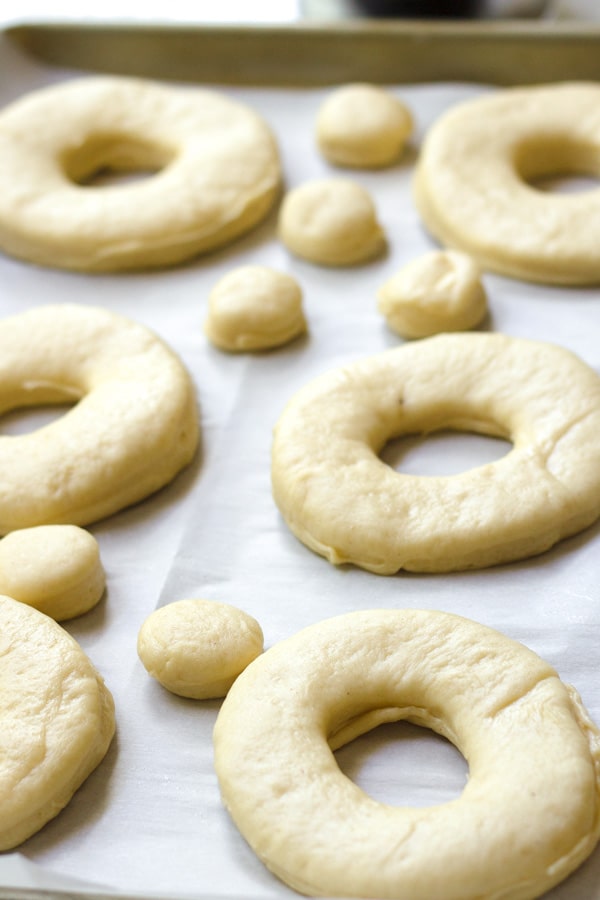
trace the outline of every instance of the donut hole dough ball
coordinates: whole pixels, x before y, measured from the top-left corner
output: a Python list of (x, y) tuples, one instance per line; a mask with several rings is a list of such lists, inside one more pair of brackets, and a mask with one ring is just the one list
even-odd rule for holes
[(209, 296), (209, 312), (205, 324), (205, 332), (212, 343), (227, 351), (246, 351), (259, 350), (279, 346), (290, 341), (306, 330), (306, 322), (302, 307), (302, 291), (296, 280), (287, 274), (262, 266), (245, 266), (233, 270), (218, 281)]
[(574, 83), (507, 89), (490, 93), (452, 108), (429, 129), (420, 154), (415, 177), (415, 200), (427, 229), (445, 245), (471, 253), (484, 268), (514, 277), (541, 282), (573, 285), (600, 282), (600, 189), (574, 193), (551, 193), (533, 188), (534, 179), (551, 175), (600, 175), (600, 123), (597, 112), (600, 101), (600, 84)]
[[(561, 539), (582, 530), (600, 516), (600, 377), (576, 356), (557, 346), (491, 333), (443, 334), (403, 345), (326, 373), (305, 386), (288, 402), (275, 428), (272, 452), (272, 484), (274, 498), (288, 526), (301, 541), (334, 564), (350, 562), (376, 573), (391, 574), (401, 569), (425, 572), (439, 572), (484, 567), (540, 553)], [(378, 457), (387, 442), (402, 435), (424, 434), (447, 429), (497, 436), (512, 442), (511, 451), (498, 460), (449, 476), (417, 476), (396, 471)]]
[[(214, 732), (215, 764), (223, 801), (245, 839), (268, 868), (294, 889), (309, 895), (325, 896), (463, 900), (498, 897), (519, 900), (538, 897), (573, 871), (594, 850), (600, 831), (600, 736), (573, 689), (563, 684), (554, 669), (523, 645), (470, 620), (440, 612), (416, 610), (372, 610), (347, 614), (313, 625), (268, 650), (239, 676), (220, 709)], [(462, 753), (469, 764), (469, 780), (458, 800), (429, 807), (396, 807), (373, 800), (340, 771), (332, 751), (377, 726), (401, 719), (424, 725), (450, 740)]]
[(390, 165), (399, 159), (413, 128), (412, 116), (405, 104), (383, 88), (368, 84), (352, 84), (343, 86), (331, 92), (319, 109), (316, 125), (317, 143), (322, 154), (330, 162), (336, 165), (353, 168), (382, 168)]
[(405, 338), (420, 338), (438, 333), (468, 330), (479, 324), (487, 313), (487, 301), (478, 267), (468, 255), (455, 251), (432, 251), (412, 261), (383, 285), (378, 293), (379, 300), (378, 307), (392, 329)]
[(49, 525), (13, 531), (0, 541), (0, 592), (36, 608), (57, 621), (66, 620), (85, 613), (99, 602), (105, 590), (105, 575), (101, 560), (97, 541), (90, 533), (76, 526), (68, 525)]
[(143, 499), (168, 483), (193, 458), (198, 442), (198, 417), (194, 389), (190, 377), (176, 355), (154, 333), (128, 319), (98, 308), (66, 304), (38, 307), (0, 321), (0, 413), (23, 407), (78, 401), (63, 416), (26, 435), (0, 435), (0, 534), (44, 524), (88, 524)]
[(320, 179), (305, 183), (292, 190), (284, 197), (279, 216), (279, 234), (282, 241), (293, 254), (317, 264), (329, 266), (348, 266), (364, 262), (381, 254), (385, 247), (385, 236), (377, 220), (375, 205), (369, 193), (362, 187), (351, 180), (341, 179)]
[[(70, 80), (35, 92), (6, 107), (0, 114), (0, 247), (7, 253), (38, 264), (81, 271), (109, 271), (166, 266), (223, 245), (250, 229), (265, 217), (279, 194), (281, 177), (278, 149), (266, 122), (243, 104), (210, 90), (169, 86), (132, 78), (101, 76)], [(101, 186), (94, 182), (94, 174), (102, 170), (155, 172), (150, 177)]]
[(0, 732), (2, 736), (2, 753), (0, 757), (0, 850), (4, 851), (17, 846), (60, 812), (83, 782), (102, 760), (111, 742), (115, 730), (114, 706), (111, 694), (79, 645), (60, 625), (34, 608), (9, 597), (0, 596), (0, 631), (2, 646), (0, 657)]
[(257, 621), (237, 607), (201, 599), (184, 599), (156, 609), (143, 623), (138, 636), (138, 653), (146, 671), (168, 690), (180, 696), (197, 699), (211, 699), (223, 697), (243, 669), (263, 651), (263, 633)]

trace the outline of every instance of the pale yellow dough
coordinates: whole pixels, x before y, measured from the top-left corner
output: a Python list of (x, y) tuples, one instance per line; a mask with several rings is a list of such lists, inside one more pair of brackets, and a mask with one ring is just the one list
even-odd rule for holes
[[(495, 334), (478, 332), (434, 336), (369, 357), (318, 377), (292, 397), (276, 425), (272, 453), (273, 495), (289, 527), (301, 541), (334, 564), (350, 562), (379, 574), (390, 574), (402, 569), (425, 572), (448, 571), (493, 565), (536, 554), (591, 524), (600, 514), (600, 377), (572, 353), (557, 346)], [(412, 476), (395, 471), (377, 456), (389, 440), (404, 434), (426, 433), (444, 428), (500, 436), (512, 442), (512, 450), (497, 461), (451, 476)]]
[[(100, 76), (69, 80), (26, 95), (0, 112), (0, 247), (7, 253), (38, 264), (84, 271), (109, 271), (170, 265), (228, 242), (263, 220), (279, 193), (281, 176), (278, 151), (270, 130), (261, 117), (241, 103), (215, 92), (197, 88), (168, 86), (134, 78)], [(102, 169), (145, 171), (155, 174), (127, 183), (100, 186), (86, 183), (94, 173)]]
[[(573, 688), (563, 685), (554, 669), (526, 647), (493, 630), (464, 618), (440, 612), (415, 610), (372, 610), (339, 616), (312, 626), (268, 650), (239, 677), (221, 707), (214, 733), (215, 764), (224, 803), (245, 839), (269, 869), (296, 890), (310, 895), (429, 900), (528, 900), (539, 896), (570, 874), (593, 851), (600, 833), (600, 736)], [(339, 770), (332, 751), (381, 723), (405, 719), (435, 730), (456, 745), (469, 763), (469, 779), (459, 799), (431, 807), (393, 807), (373, 800)]]
[(98, 543), (90, 533), (74, 525), (47, 525), (13, 531), (0, 541), (0, 593), (34, 607), (57, 621), (69, 619), (87, 612), (99, 602), (105, 590), (105, 575), (100, 556)]
[(375, 206), (369, 193), (360, 185), (350, 180), (338, 178), (327, 178), (307, 182), (291, 190), (284, 198), (279, 217), (279, 234), (282, 241), (292, 253), (315, 263), (330, 266), (348, 266), (364, 262), (381, 254), (385, 247), (385, 237), (377, 218)]
[(378, 309), (385, 316), (390, 327), (404, 338), (420, 338), (443, 332), (461, 331), (471, 329), (480, 323), (487, 313), (487, 302), (478, 267), (468, 255), (455, 251), (433, 251), (414, 259), (382, 285), (378, 293)]
[(221, 349), (233, 352), (240, 352), (266, 349), (287, 343), (307, 329), (302, 306), (302, 291), (297, 281), (288, 274), (263, 266), (249, 265), (233, 269), (217, 282), (209, 295), (209, 310), (205, 325), (205, 332), (211, 342)]
[(53, 620), (30, 606), (0, 595), (0, 730), (2, 751), (0, 755), (0, 850), (4, 851), (17, 846), (60, 812), (83, 782), (102, 760), (111, 742), (115, 727), (113, 700), (102, 679), (78, 644)]
[(126, 318), (95, 307), (66, 304), (39, 307), (0, 321), (0, 413), (30, 405), (75, 403), (66, 414), (38, 430), (22, 435), (0, 435), (0, 534), (41, 524), (88, 524), (142, 499), (169, 482), (191, 459), (198, 443), (198, 420), (193, 383), (178, 357), (152, 332)]
[(565, 83), (548, 86), (510, 88), (485, 95), (453, 107), (429, 129), (417, 164), (414, 199), (429, 231), (445, 244), (473, 255), (484, 268), (523, 279), (551, 283), (580, 284), (600, 282), (600, 190), (557, 194), (538, 190), (529, 183), (543, 176), (574, 174), (600, 175), (600, 85), (595, 83)]
[(400, 158), (413, 128), (412, 116), (406, 105), (386, 89), (370, 84), (348, 84), (333, 90), (321, 105), (316, 122), (316, 139), (321, 152), (327, 160), (336, 165), (352, 168), (381, 168), (391, 165)]
[(146, 619), (139, 632), (137, 650), (145, 669), (168, 690), (181, 696), (197, 699), (223, 698), (242, 670), (263, 651), (263, 633), (257, 621), (242, 610), (230, 605), (202, 599), (184, 599), (159, 608)]

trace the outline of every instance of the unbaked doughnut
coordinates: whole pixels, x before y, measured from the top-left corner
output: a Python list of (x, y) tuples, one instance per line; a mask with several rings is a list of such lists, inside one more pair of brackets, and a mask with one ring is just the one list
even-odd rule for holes
[(375, 206), (369, 193), (360, 185), (350, 180), (338, 178), (327, 178), (306, 182), (288, 192), (284, 198), (279, 215), (279, 234), (282, 241), (293, 254), (315, 263), (330, 266), (348, 266), (364, 262), (380, 255), (385, 247), (385, 237), (377, 218)]
[[(214, 732), (215, 764), (224, 803), (242, 834), (266, 866), (290, 886), (308, 895), (457, 900), (524, 899), (538, 897), (573, 871), (594, 849), (600, 833), (600, 736), (574, 690), (561, 682), (555, 670), (523, 645), (475, 622), (445, 613), (416, 610), (373, 610), (343, 615), (312, 626), (268, 650), (237, 679), (222, 706)], [(469, 763), (469, 780), (459, 799), (431, 807), (394, 807), (374, 801), (340, 771), (332, 751), (382, 723), (405, 719), (430, 728), (455, 744)]]
[(83, 614), (95, 606), (102, 597), (105, 587), (105, 574), (100, 557), (98, 541), (88, 532), (74, 525), (47, 525), (13, 531), (0, 541), (0, 593), (32, 606), (54, 619), (61, 621)]
[(257, 621), (242, 610), (230, 605), (202, 599), (185, 599), (158, 608), (145, 621), (139, 631), (137, 647), (139, 656), (146, 670), (168, 690), (181, 696), (197, 699), (221, 698), (225, 695), (241, 671), (263, 651), (263, 633)]
[(102, 760), (111, 742), (115, 727), (113, 699), (103, 681), (75, 640), (54, 621), (32, 607), (0, 595), (0, 728), (2, 751), (0, 755), (0, 851), (16, 847), (62, 810), (77, 789)]
[(348, 84), (333, 90), (321, 105), (316, 122), (316, 138), (320, 151), (328, 161), (336, 165), (354, 168), (379, 168), (389, 166), (400, 157), (413, 127), (412, 116), (407, 106), (390, 92), (379, 86), (370, 84)]
[(443, 332), (460, 331), (471, 329), (480, 323), (487, 313), (487, 301), (479, 270), (472, 258), (462, 252), (437, 250), (429, 252), (411, 261), (383, 284), (378, 293), (378, 307), (392, 329), (405, 338), (420, 338)]
[(484, 268), (520, 278), (541, 282), (582, 284), (600, 282), (600, 190), (560, 194), (536, 190), (529, 182), (540, 176), (562, 174), (599, 174), (600, 134), (600, 85), (593, 83), (569, 83), (552, 85), (504, 89), (463, 103), (443, 115), (428, 132), (419, 158), (415, 183), (415, 201), (428, 230), (445, 244), (472, 254)]
[[(600, 515), (600, 377), (572, 353), (558, 346), (490, 333), (477, 332), (434, 336), (389, 350), (320, 376), (294, 395), (276, 424), (272, 453), (272, 493), (287, 523), (300, 540), (335, 564), (350, 562), (380, 574), (391, 574), (402, 568), (422, 572), (448, 571), (492, 565), (543, 552), (557, 541), (586, 527)], [(444, 428), (499, 436), (513, 442), (512, 451), (497, 461), (451, 476), (414, 476), (397, 472), (377, 457), (388, 440), (404, 434), (426, 433)]]
[(42, 524), (88, 524), (144, 498), (166, 484), (191, 460), (198, 442), (198, 419), (193, 385), (179, 358), (155, 335), (145, 327), (105, 310), (81, 305), (61, 304), (38, 307), (0, 321), (0, 412), (33, 405), (71, 402), (75, 404), (67, 413), (39, 430), (20, 435), (0, 435), (0, 533)]
[(209, 310), (205, 325), (205, 333), (212, 343), (221, 349), (233, 352), (239, 352), (266, 349), (282, 345), (306, 331), (306, 322), (302, 307), (302, 291), (299, 284), (292, 276), (265, 266), (249, 265), (239, 267), (229, 272), (216, 283), (209, 296)]
[[(38, 264), (85, 271), (106, 271), (170, 265), (228, 242), (264, 219), (279, 193), (280, 165), (276, 145), (267, 124), (245, 105), (218, 93), (197, 88), (168, 86), (133, 78), (99, 76), (70, 80), (29, 94), (4, 109), (0, 116), (0, 247), (7, 253)], [(101, 168), (154, 171), (152, 177), (118, 185), (95, 186), (84, 183)]]

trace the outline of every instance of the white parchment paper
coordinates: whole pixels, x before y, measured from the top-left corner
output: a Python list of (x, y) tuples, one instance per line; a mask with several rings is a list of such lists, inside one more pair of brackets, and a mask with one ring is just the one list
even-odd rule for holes
[[(450, 105), (487, 88), (477, 85), (392, 86), (413, 110), (418, 129), (403, 162), (384, 172), (350, 174), (371, 191), (390, 243), (387, 257), (360, 268), (328, 270), (291, 258), (275, 237), (275, 216), (229, 248), (171, 270), (147, 274), (91, 276), (48, 270), (0, 257), (0, 314), (4, 316), (43, 304), (69, 301), (112, 308), (152, 327), (180, 354), (195, 380), (202, 419), (202, 449), (193, 465), (160, 494), (91, 528), (100, 543), (108, 580), (107, 596), (94, 611), (67, 625), (104, 676), (115, 698), (119, 731), (106, 759), (58, 817), (11, 855), (0, 856), (0, 889), (28, 885), (74, 888), (71, 880), (142, 897), (277, 897), (294, 895), (265, 870), (241, 838), (222, 807), (212, 764), (211, 732), (220, 704), (188, 701), (168, 694), (148, 677), (136, 655), (137, 632), (144, 618), (158, 605), (187, 596), (201, 596), (238, 605), (256, 617), (264, 629), (267, 646), (322, 618), (363, 607), (422, 607), (453, 611), (491, 626), (527, 644), (556, 667), (564, 680), (576, 686), (593, 718), (600, 723), (600, 690), (597, 677), (600, 631), (600, 530), (597, 525), (537, 558), (484, 571), (435, 576), (402, 574), (385, 579), (350, 567), (335, 568), (306, 549), (288, 532), (271, 499), (269, 460), (272, 427), (292, 393), (318, 373), (401, 342), (376, 310), (376, 289), (404, 263), (435, 246), (421, 226), (411, 199), (411, 175), (418, 146), (429, 124)], [(236, 356), (221, 353), (207, 343), (202, 330), (210, 288), (231, 267), (248, 263), (271, 265), (294, 275), (302, 285), (310, 334), (275, 352)], [(343, 770), (378, 799), (400, 804), (437, 804), (458, 795), (468, 773), (465, 761), (447, 741), (413, 726), (398, 724), (381, 727), (336, 754)], [(485, 275), (491, 315), (483, 328), (563, 344), (600, 371), (600, 290), (559, 289)], [(327, 90), (226, 89), (264, 114), (278, 138), (288, 188), (316, 176), (337, 174), (318, 156), (313, 139), (314, 116)], [(389, 463), (420, 474), (458, 472), (503, 455), (510, 446), (501, 440), (443, 434), (388, 450)], [(0, 102), (4, 103), (38, 86), (78, 74), (47, 68), (21, 55), (4, 39), (0, 45)], [(556, 900), (600, 899), (600, 851), (551, 895)], [(19, 431), (35, 425), (35, 413), (6, 417), (5, 430)]]

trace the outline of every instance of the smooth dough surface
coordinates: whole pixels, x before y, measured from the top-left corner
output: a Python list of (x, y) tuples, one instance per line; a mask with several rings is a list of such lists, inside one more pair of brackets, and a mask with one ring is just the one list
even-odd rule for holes
[(0, 730), (2, 751), (0, 755), (0, 851), (15, 847), (37, 831), (64, 808), (74, 793), (105, 756), (115, 730), (114, 705), (110, 692), (82, 649), (61, 626), (37, 610), (10, 597), (0, 596)]
[[(252, 109), (219, 93), (197, 88), (163, 85), (135, 78), (100, 76), (69, 80), (26, 95), (0, 112), (0, 247), (7, 253), (38, 264), (87, 271), (107, 271), (170, 265), (228, 242), (258, 223), (268, 213), (280, 190), (280, 165), (277, 147), (266, 123)], [(102, 169), (148, 171), (148, 178), (110, 185), (85, 184), (95, 172)]]
[(302, 306), (302, 291), (297, 281), (291, 275), (263, 266), (249, 265), (236, 268), (219, 280), (209, 295), (209, 310), (205, 325), (205, 332), (213, 344), (224, 350), (241, 352), (271, 348), (288, 342), (306, 330), (306, 323)]
[(565, 194), (539, 190), (530, 184), (537, 178), (559, 175), (600, 175), (600, 84), (574, 82), (545, 86), (503, 89), (463, 103), (446, 112), (428, 131), (418, 161), (415, 182), (415, 200), (428, 231), (445, 244), (473, 255), (484, 268), (511, 276), (539, 282), (573, 284), (600, 282), (600, 189)]
[(327, 160), (336, 165), (354, 168), (379, 168), (388, 166), (398, 160), (412, 131), (413, 125), (412, 116), (406, 105), (389, 91), (373, 84), (348, 84), (333, 90), (322, 104), (318, 112), (316, 124), (316, 138), (320, 150)]
[(379, 255), (385, 247), (385, 236), (377, 220), (376, 209), (370, 194), (360, 185), (348, 179), (326, 178), (306, 182), (288, 192), (284, 197), (279, 216), (279, 234), (282, 241), (293, 254), (315, 263), (330, 266), (348, 266), (364, 262)]
[[(525, 900), (539, 896), (570, 874), (594, 850), (600, 831), (600, 736), (573, 689), (563, 684), (554, 669), (523, 645), (470, 620), (440, 612), (416, 610), (372, 610), (339, 616), (309, 627), (268, 650), (239, 677), (222, 705), (214, 732), (215, 763), (223, 800), (239, 830), (266, 866), (295, 889), (310, 895), (433, 900)], [(430, 807), (394, 807), (373, 800), (339, 770), (332, 751), (379, 724), (404, 719), (430, 728), (453, 742), (469, 763), (469, 779), (459, 799)]]
[[(403, 569), (430, 572), (483, 567), (536, 554), (589, 525), (600, 515), (600, 377), (570, 351), (553, 345), (489, 333), (465, 333), (434, 336), (369, 357), (318, 377), (292, 397), (276, 425), (272, 451), (272, 482), (274, 498), (289, 527), (301, 541), (334, 564), (349, 562), (383, 575)], [(404, 434), (421, 434), (445, 428), (498, 436), (513, 442), (512, 450), (497, 461), (452, 476), (414, 476), (395, 471), (378, 457), (387, 441)]]
[(74, 525), (47, 525), (13, 531), (0, 541), (0, 594), (6, 595), (34, 607), (57, 621), (66, 620), (85, 613), (99, 602), (105, 590), (105, 575), (100, 556), (98, 541), (88, 532)]
[(257, 621), (239, 608), (227, 604), (194, 598), (174, 602), (155, 610), (143, 623), (138, 636), (138, 653), (146, 670), (168, 690), (181, 696), (197, 699), (207, 699), (224, 697), (242, 670), (263, 651), (263, 633)]
[(153, 333), (143, 326), (104, 309), (73, 304), (41, 306), (0, 321), (0, 413), (27, 406), (74, 403), (68, 412), (42, 428), (23, 435), (0, 435), (0, 534), (41, 524), (88, 524), (140, 500), (167, 484), (192, 458), (198, 442), (198, 417), (193, 383), (178, 357)]
[(378, 307), (392, 329), (405, 338), (420, 338), (443, 332), (461, 331), (471, 329), (481, 322), (487, 311), (487, 300), (478, 268), (469, 255), (456, 251), (433, 251), (414, 259), (382, 285), (378, 293)]

